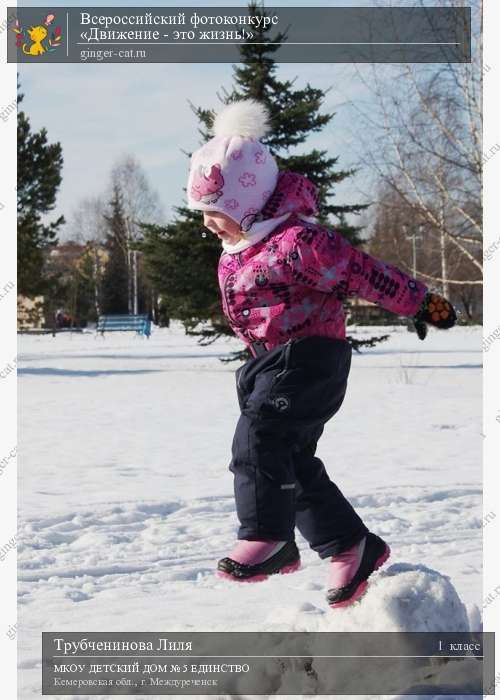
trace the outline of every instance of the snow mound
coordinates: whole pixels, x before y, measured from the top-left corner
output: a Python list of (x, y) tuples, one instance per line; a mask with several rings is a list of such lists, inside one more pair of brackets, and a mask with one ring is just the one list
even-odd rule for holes
[(469, 632), (471, 627), (467, 611), (449, 577), (424, 565), (399, 562), (392, 565), (370, 577), (368, 589), (362, 599), (349, 607), (331, 610), (326, 603), (319, 602), (321, 597), (313, 595), (315, 604), (299, 604), (275, 607), (267, 617), (263, 628), (267, 631), (354, 632)]
[[(325, 632), (467, 632), (470, 628), (467, 610), (448, 576), (420, 564), (401, 563), (393, 565), (371, 577), (370, 584), (364, 597), (349, 608), (334, 610), (302, 605), (295, 609), (295, 621), (291, 607), (278, 609), (267, 619), (268, 627)], [(395, 665), (392, 671), (392, 685), (414, 695), (357, 695), (355, 700), (373, 700), (391, 697), (395, 700), (429, 700), (443, 696), (431, 695), (435, 684), (452, 692), (455, 687), (469, 687), (470, 667), (461, 667), (441, 659), (429, 662), (415, 658), (405, 669), (398, 671)], [(294, 673), (303, 676), (302, 661), (289, 662), (286, 670), (276, 682), (287, 688)], [(311, 694), (324, 693), (329, 681), (324, 672), (316, 674), (310, 673)], [(477, 696), (454, 694), (455, 700), (467, 700)], [(342, 675), (338, 668), (331, 668), (337, 683)], [(338, 695), (339, 700), (352, 700), (353, 696)], [(282, 699), (293, 697), (283, 693)], [(312, 660), (312, 671), (316, 663)]]
[(370, 579), (370, 584), (363, 599), (352, 607), (337, 610), (334, 615), (325, 616), (323, 631), (406, 632), (469, 632), (469, 622), (466, 608), (449, 578), (439, 572), (420, 564), (396, 563)]

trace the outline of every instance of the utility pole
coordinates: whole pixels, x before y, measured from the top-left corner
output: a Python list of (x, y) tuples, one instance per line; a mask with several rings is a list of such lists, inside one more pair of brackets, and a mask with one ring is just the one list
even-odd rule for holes
[(90, 243), (92, 254), (93, 267), (94, 289), (94, 305), (97, 319), (101, 315), (100, 302), (99, 298), (100, 296), (99, 292), (100, 272), (100, 262), (99, 258), (98, 243), (93, 240)]
[(138, 250), (133, 250), (133, 307), (133, 311), (134, 315), (138, 315), (138, 279), (137, 260), (137, 256)]
[(415, 279), (417, 275), (417, 239), (418, 241), (422, 240), (422, 233), (423, 225), (418, 223), (418, 234), (413, 226), (412, 233), (408, 234), (407, 233), (408, 228), (410, 228), (410, 225), (404, 223), (403, 227), (405, 234), (405, 238), (412, 241), (412, 274)]
[(131, 236), (130, 235), (130, 227), (129, 220), (128, 216), (125, 217), (126, 235), (126, 241), (127, 263), (127, 274), (128, 308), (128, 313), (131, 314), (133, 313), (132, 286), (132, 259), (130, 245)]
[(445, 205), (443, 193), (441, 191), (440, 200), (439, 225), (440, 239), (441, 269), (441, 278), (442, 280), (441, 285), (443, 298), (449, 298), (449, 287), (447, 279), (446, 243), (445, 226)]
[[(441, 268), (441, 288), (443, 297), (449, 298), (449, 292), (448, 275), (446, 253), (446, 214), (448, 195), (447, 189), (448, 183), (448, 177), (443, 163), (440, 159), (438, 170), (438, 181), (440, 185), (439, 190), (439, 232), (440, 246)], [(443, 148), (446, 149), (446, 144), (443, 142)]]

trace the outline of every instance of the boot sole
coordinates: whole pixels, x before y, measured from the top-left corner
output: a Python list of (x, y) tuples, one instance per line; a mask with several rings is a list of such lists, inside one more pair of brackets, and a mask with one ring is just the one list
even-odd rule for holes
[(368, 578), (360, 583), (349, 599), (335, 603), (330, 603), (329, 607), (334, 609), (348, 607), (361, 598), (365, 593), (368, 587), (368, 580), (372, 573), (380, 568), (389, 558), (391, 554), (390, 548), (386, 543), (384, 552), (375, 562), (374, 567)]
[(218, 570), (216, 571), (216, 575), (220, 578), (233, 581), (240, 583), (247, 583), (245, 582), (256, 583), (266, 580), (271, 576), (277, 574), (287, 574), (297, 572), (301, 567), (301, 562), (300, 559), (295, 562), (287, 565), (272, 574), (258, 574), (244, 578), (239, 578), (231, 575), (230, 573)]

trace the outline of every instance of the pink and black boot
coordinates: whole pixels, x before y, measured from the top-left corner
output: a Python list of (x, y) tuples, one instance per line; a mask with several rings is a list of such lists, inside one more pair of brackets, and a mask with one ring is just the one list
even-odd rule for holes
[(217, 575), (224, 578), (241, 582), (254, 582), (266, 580), (270, 574), (282, 573), (292, 573), (300, 568), (300, 556), (295, 542), (238, 540), (230, 555), (220, 560), (217, 565)]
[(368, 584), (367, 578), (384, 563), (390, 557), (390, 548), (381, 538), (372, 533), (368, 533), (363, 539), (348, 550), (331, 558), (327, 597), (327, 600), (331, 608), (347, 607), (360, 598), (366, 591)]

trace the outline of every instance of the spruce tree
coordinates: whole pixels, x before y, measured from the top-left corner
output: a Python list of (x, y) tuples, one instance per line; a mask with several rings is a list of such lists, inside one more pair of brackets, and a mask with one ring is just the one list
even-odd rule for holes
[(144, 239), (140, 246), (144, 254), (144, 264), (146, 273), (151, 282), (152, 287), (161, 297), (160, 307), (161, 317), (165, 319), (175, 318), (182, 321), (188, 332), (194, 332), (200, 322), (209, 322), (202, 335), (208, 338), (231, 332), (221, 314), (220, 301), (217, 279), (217, 267), (220, 254), (220, 244), (213, 239), (213, 234), (200, 234), (202, 224), (198, 212), (192, 212), (186, 209), (185, 215), (172, 224), (165, 227), (154, 225), (143, 225)]
[[(60, 216), (52, 222), (47, 222), (45, 218), (55, 207), (57, 193), (62, 179), (61, 173), (63, 162), (61, 143), (48, 143), (46, 128), (33, 133), (28, 116), (21, 109), (17, 118), (17, 210), (18, 232), (18, 293), (28, 296), (47, 294), (55, 282), (46, 271), (44, 264), (47, 250), (57, 242), (57, 231), (64, 222), (64, 217)], [(22, 101), (23, 95), (18, 92), (18, 106)]]
[[(338, 159), (321, 150), (314, 149), (302, 154), (290, 153), (290, 149), (302, 146), (310, 134), (321, 131), (335, 115), (320, 113), (326, 92), (308, 85), (300, 89), (295, 88), (293, 81), (279, 79), (274, 54), (286, 38), (284, 34), (273, 35), (270, 28), (264, 29), (260, 24), (258, 29), (252, 28), (254, 37), (240, 47), (241, 63), (234, 67), (234, 86), (232, 91), (224, 91), (220, 99), (227, 104), (240, 99), (253, 98), (265, 104), (271, 114), (272, 132), (262, 139), (276, 159), (280, 170), (293, 170), (311, 179), (319, 189), (320, 201), (319, 221), (338, 229), (355, 244), (359, 242), (356, 228), (346, 223), (346, 215), (359, 213), (364, 207), (360, 205), (344, 206), (332, 201), (336, 185), (352, 175), (352, 171), (336, 169)], [(222, 315), (217, 278), (217, 263), (221, 252), (220, 243), (213, 234), (204, 233), (201, 213), (182, 206), (177, 208), (175, 221), (166, 226), (144, 226), (144, 239), (140, 247), (145, 254), (145, 265), (154, 287), (160, 294), (170, 316), (183, 322), (187, 332), (201, 336), (201, 342), (213, 340), (223, 334), (233, 334)], [(199, 131), (203, 141), (209, 140), (215, 112), (191, 106), (199, 121)], [(249, 14), (263, 16), (266, 12), (254, 2), (249, 5)]]
[(103, 216), (107, 226), (105, 245), (108, 252), (108, 257), (102, 279), (102, 313), (107, 314), (128, 314), (128, 265), (127, 258), (128, 242), (127, 227), (123, 208), (122, 197), (119, 189), (115, 184), (110, 204), (110, 213)]
[[(271, 38), (269, 30), (260, 25), (257, 29), (251, 28), (255, 38), (241, 46), (242, 63), (234, 67), (235, 87), (231, 93), (225, 93), (225, 102), (253, 98), (266, 105), (271, 117), (272, 132), (262, 139), (276, 159), (280, 170), (289, 170), (300, 173), (309, 178), (318, 187), (320, 209), (318, 219), (328, 225), (333, 225), (355, 244), (360, 242), (357, 233), (359, 229), (347, 224), (345, 215), (361, 213), (365, 205), (340, 205), (331, 201), (335, 193), (335, 186), (353, 174), (353, 170), (337, 170), (338, 157), (329, 156), (328, 151), (313, 149), (303, 154), (290, 154), (290, 149), (302, 146), (310, 134), (320, 131), (329, 124), (335, 115), (331, 113), (324, 114), (320, 112), (326, 94), (323, 90), (313, 87), (308, 83), (301, 89), (295, 89), (293, 81), (287, 80), (282, 81), (277, 78), (277, 66), (272, 56), (279, 48), (279, 44), (286, 40), (286, 35), (281, 33)], [(196, 109), (199, 118), (211, 127), (213, 115)], [(264, 14), (255, 2), (249, 5), (249, 13), (256, 16)]]

